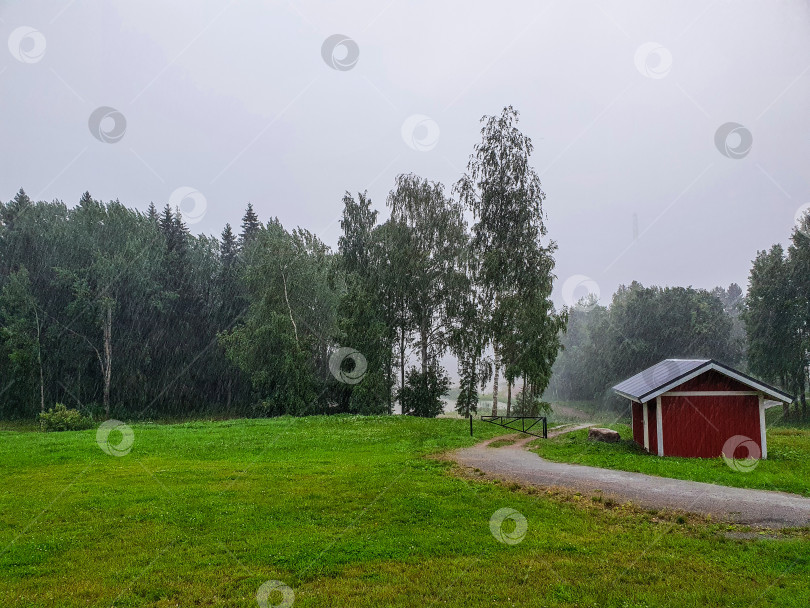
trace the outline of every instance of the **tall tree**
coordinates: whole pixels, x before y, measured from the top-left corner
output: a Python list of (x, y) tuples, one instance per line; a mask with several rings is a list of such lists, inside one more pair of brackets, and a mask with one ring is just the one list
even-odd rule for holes
[(256, 213), (254, 211), (252, 203), (249, 202), (242, 218), (241, 231), (239, 238), (239, 245), (243, 248), (258, 234), (261, 228), (261, 224)]
[[(764, 379), (795, 390), (800, 389), (802, 382), (802, 368), (801, 335), (798, 329), (798, 318), (795, 298), (792, 292), (789, 263), (781, 245), (777, 244), (767, 251), (760, 251), (753, 262), (749, 277), (748, 293), (745, 299), (745, 310), (743, 314), (748, 340), (748, 367), (751, 372)], [(790, 416), (786, 404), (784, 414)]]
[(342, 274), (346, 289), (340, 299), (338, 319), (338, 344), (352, 348), (362, 355), (367, 365), (366, 372), (361, 381), (353, 384), (345, 383), (337, 387), (336, 391), (341, 410), (356, 413), (375, 413), (392, 412), (392, 349), (393, 337), (386, 320), (379, 254), (381, 246), (378, 240), (377, 211), (372, 208), (372, 202), (366, 192), (358, 193), (357, 200), (347, 191), (343, 198), (342, 234), (337, 242)]
[(805, 214), (794, 228), (791, 237), (787, 260), (790, 289), (793, 302), (794, 316), (793, 326), (798, 337), (799, 347), (799, 353), (795, 360), (795, 367), (798, 368), (795, 374), (795, 389), (799, 394), (802, 410), (802, 416), (808, 417), (808, 407), (806, 395), (810, 369), (810, 235), (810, 214)]
[[(406, 364), (408, 357), (408, 350), (412, 344), (412, 334), (415, 329), (415, 321), (412, 314), (411, 300), (414, 296), (411, 290), (411, 282), (415, 275), (412, 234), (412, 230), (403, 223), (389, 220), (375, 230), (375, 258), (378, 264), (377, 281), (383, 308), (385, 320), (397, 360), (400, 390), (406, 386)], [(400, 392), (400, 406), (406, 414)]]
[(45, 387), (42, 349), (44, 317), (33, 293), (28, 271), (23, 265), (18, 271), (11, 274), (0, 292), (0, 318), (3, 322), (0, 326), (0, 336), (5, 343), (10, 361), (15, 369), (13, 373), (27, 379), (37, 378), (32, 384), (37, 387), (39, 410), (45, 412)]
[[(530, 138), (518, 129), (519, 113), (509, 105), (499, 116), (483, 116), (481, 138), (469, 160), (466, 173), (454, 187), (461, 200), (475, 217), (471, 240), (472, 258), (478, 262), (474, 270), (476, 287), (482, 291), (480, 315), (487, 328), (488, 342), (492, 347), (494, 356), (493, 414), (497, 414), (498, 398), (498, 380), (501, 369), (502, 346), (515, 331), (518, 324), (516, 314), (520, 307), (513, 303), (522, 301), (529, 293), (541, 299), (551, 293), (554, 243), (542, 244), (541, 240), (546, 234), (543, 206), (544, 195), (539, 177), (530, 163), (533, 146)], [(549, 379), (536, 378), (541, 385)], [(553, 336), (552, 350), (558, 339)]]
[(457, 310), (467, 285), (461, 264), (467, 237), (462, 207), (445, 196), (443, 185), (412, 174), (405, 174), (397, 176), (395, 187), (389, 194), (387, 203), (391, 211), (391, 222), (402, 225), (409, 234), (410, 271), (408, 281), (410, 296), (407, 300), (408, 314), (417, 332), (416, 345), (419, 351), (422, 379), (412, 376), (412, 384), (417, 384), (425, 390), (429, 387), (440, 388), (445, 384), (438, 379), (445, 374), (438, 361), (449, 347), (451, 322), (450, 316)]
[(336, 332), (338, 294), (331, 281), (334, 262), (325, 245), (309, 232), (298, 229), (289, 234), (275, 218), (257, 232), (251, 258), (254, 262), (247, 267), (244, 275), (250, 306), (244, 321), (231, 331), (220, 334), (220, 341), (232, 361), (249, 376), (263, 403), (263, 411), (269, 415), (290, 414), (298, 415), (324, 412), (327, 405), (324, 384), (327, 380), (330, 339)]

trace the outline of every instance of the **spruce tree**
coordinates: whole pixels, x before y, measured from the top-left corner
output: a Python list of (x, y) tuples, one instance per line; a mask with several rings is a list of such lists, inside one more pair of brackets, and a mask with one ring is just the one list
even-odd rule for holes
[(254, 238), (261, 228), (261, 223), (253, 208), (252, 203), (248, 203), (246, 211), (242, 219), (241, 232), (239, 241), (242, 248), (244, 248), (246, 244)]
[(227, 223), (221, 234), (220, 253), (220, 257), (223, 268), (229, 269), (234, 265), (238, 252), (238, 244), (235, 236), (229, 223)]

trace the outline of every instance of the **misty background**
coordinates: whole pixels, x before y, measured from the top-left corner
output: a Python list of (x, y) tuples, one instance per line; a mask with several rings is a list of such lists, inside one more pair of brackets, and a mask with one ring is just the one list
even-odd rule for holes
[[(521, 129), (535, 141), (534, 162), (546, 191), (549, 235), (559, 243), (555, 304), (597, 291), (605, 304), (618, 285), (633, 281), (710, 288), (735, 282), (745, 287), (751, 259), (773, 242), (786, 242), (797, 211), (809, 201), (810, 115), (806, 110), (810, 83), (810, 9), (806, 2), (499, 2), (388, 2), (253, 2), (3, 2), (0, 11), (0, 29), (6, 38), (23, 26), (37, 30), (46, 44), (42, 51), (29, 39), (21, 40), (22, 52), (35, 51), (25, 63), (10, 52), (0, 54), (1, 200), (9, 200), (22, 186), (34, 200), (61, 199), (72, 207), (86, 189), (100, 200), (115, 199), (144, 211), (152, 200), (160, 209), (180, 187), (200, 194), (180, 205), (191, 232), (218, 235), (226, 221), (236, 226), (250, 201), (263, 222), (276, 215), (285, 227), (305, 226), (333, 247), (338, 240), (342, 193), (367, 190), (384, 220), (386, 196), (397, 174), (411, 171), (450, 187), (461, 175), (479, 134), (479, 119), (510, 104), (521, 111)], [(89, 115), (101, 105), (113, 108), (126, 117), (125, 135), (112, 145), (95, 139), (88, 128)], [(717, 128), (732, 121), (749, 129), (754, 143), (744, 158), (727, 158), (714, 146)], [(360, 55), (351, 69), (333, 69), (322, 57), (322, 44), (335, 33), (355, 41)], [(347, 50), (338, 46), (334, 54), (338, 62)]]

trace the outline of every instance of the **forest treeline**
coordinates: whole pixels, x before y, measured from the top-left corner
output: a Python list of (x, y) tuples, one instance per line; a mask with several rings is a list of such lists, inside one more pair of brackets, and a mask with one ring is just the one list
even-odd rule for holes
[(585, 298), (570, 309), (567, 331), (562, 340), (563, 349), (554, 366), (554, 371), (548, 392), (551, 398), (569, 401), (594, 401), (615, 409), (626, 408), (628, 402), (615, 396), (611, 386), (666, 358), (713, 358), (733, 366), (744, 366), (746, 343), (745, 329), (741, 316), (743, 305), (743, 290), (734, 282), (726, 289), (719, 287), (711, 291), (686, 287), (646, 287), (634, 281), (630, 286), (621, 286), (607, 305), (599, 305), (593, 297)]
[(472, 152), (466, 171), (447, 193), (444, 186), (411, 174), (399, 175), (386, 201), (391, 218), (381, 224), (366, 193), (344, 195), (339, 246), (334, 252), (306, 229), (286, 230), (276, 218), (262, 223), (249, 204), (237, 232), (227, 224), (219, 238), (190, 234), (178, 210), (152, 206), (144, 213), (114, 201), (104, 203), (85, 193), (73, 208), (60, 201), (32, 201), (22, 190), (0, 209), (0, 417), (31, 417), (59, 402), (96, 417), (139, 418), (181, 416), (203, 412), (250, 413), (258, 415), (391, 412), (397, 403), (407, 415), (436, 416), (451, 384), (440, 358), (451, 351), (459, 360), (460, 392), (456, 405), (463, 414), (478, 409), (478, 390), (491, 379), (505, 376), (510, 409), (514, 385), (522, 387), (513, 407), (536, 411), (549, 380), (567, 317), (550, 302), (556, 244), (546, 236), (541, 183), (530, 163), (532, 141), (518, 129), (518, 113), (509, 106), (499, 115), (482, 118), (481, 140)]
[(785, 407), (785, 415), (809, 417), (806, 393), (810, 374), (810, 213), (805, 213), (794, 227), (787, 250), (781, 244), (775, 244), (768, 250), (758, 252), (751, 268), (743, 318), (746, 322), (748, 341), (748, 366), (752, 372), (783, 387), (797, 398), (792, 413)]
[(592, 298), (585, 298), (570, 309), (567, 330), (561, 341), (563, 349), (555, 363), (547, 395), (550, 399), (594, 401), (613, 409), (626, 408), (626, 402), (613, 395), (611, 387), (620, 381), (666, 358), (712, 358), (741, 369), (796, 396), (792, 405), (783, 405), (783, 416), (789, 419), (808, 418), (807, 391), (810, 367), (810, 215), (806, 214), (793, 229), (787, 251), (779, 244), (758, 252), (750, 270), (747, 294), (734, 282), (727, 288), (717, 287), (710, 291), (683, 287), (645, 287), (637, 282), (619, 288), (607, 305), (600, 305)]
[(541, 399), (597, 401), (610, 407), (627, 407), (612, 396), (611, 385), (663, 359), (674, 357), (711, 357), (742, 368), (797, 395), (797, 403), (784, 414), (805, 416), (810, 342), (810, 216), (795, 228), (787, 252), (779, 245), (758, 253), (751, 270), (747, 296), (737, 284), (712, 290), (632, 285), (620, 288), (606, 306), (589, 299), (558, 311), (552, 302), (556, 245), (547, 235), (541, 183), (530, 162), (532, 143), (518, 128), (519, 114), (509, 106), (501, 114), (482, 118), (481, 138), (470, 156), (466, 171), (450, 188), (412, 174), (398, 175), (385, 202), (391, 217), (382, 223), (367, 193), (345, 193), (337, 251), (333, 251), (306, 229), (287, 230), (277, 219), (262, 222), (249, 204), (236, 231), (227, 224), (218, 237), (190, 234), (178, 209), (154, 207), (143, 213), (117, 201), (100, 202), (86, 192), (75, 205), (31, 200), (23, 190), (0, 207), (0, 418), (32, 417), (60, 402), (96, 418), (180, 417), (199, 414), (264, 415), (333, 413), (390, 414), (397, 405), (405, 415), (436, 416), (451, 385), (441, 358), (451, 352), (458, 361), (457, 410), (464, 415), (479, 408), (479, 392), (491, 381), (493, 410), (504, 394), (508, 413), (535, 414), (547, 406)]

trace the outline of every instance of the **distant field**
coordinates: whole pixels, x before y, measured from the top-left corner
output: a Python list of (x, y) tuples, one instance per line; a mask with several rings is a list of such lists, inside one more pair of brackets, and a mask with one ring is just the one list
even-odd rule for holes
[(619, 432), (623, 441), (611, 444), (587, 440), (587, 430), (562, 435), (550, 440), (536, 443), (534, 450), (540, 456), (550, 460), (645, 473), (665, 477), (677, 478), (731, 486), (783, 491), (810, 496), (810, 429), (801, 429), (769, 427), (767, 432), (768, 448), (768, 459), (760, 461), (752, 471), (742, 472), (730, 468), (722, 458), (707, 459), (660, 457), (646, 453), (632, 441), (631, 426), (617, 424), (608, 426)]
[[(120, 457), (106, 455), (97, 445), (95, 431), (52, 433), (0, 431), (0, 607), (257, 606), (256, 592), (268, 581), (280, 581), (292, 588), (286, 606), (569, 606), (574, 607), (807, 606), (810, 602), (810, 531), (793, 531), (746, 540), (726, 537), (735, 528), (695, 518), (680, 518), (511, 486), (467, 479), (453, 473), (450, 465), (424, 456), (471, 443), (465, 420), (345, 416), (204, 422), (171, 425), (135, 424), (131, 453)], [(526, 520), (526, 536), (511, 545), (497, 541), (491, 530), (491, 517), (502, 508), (514, 509)], [(498, 427), (477, 423), (475, 440), (494, 436)], [(283, 594), (273, 591), (267, 605), (279, 605)], [(501, 530), (507, 535), (517, 533), (509, 519)]]

